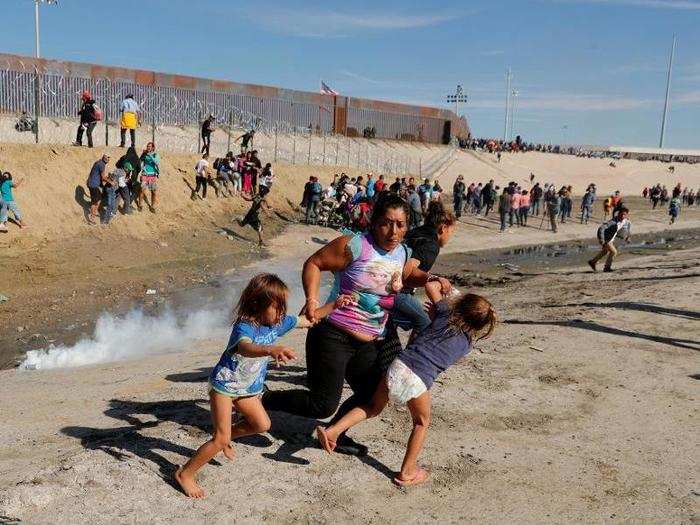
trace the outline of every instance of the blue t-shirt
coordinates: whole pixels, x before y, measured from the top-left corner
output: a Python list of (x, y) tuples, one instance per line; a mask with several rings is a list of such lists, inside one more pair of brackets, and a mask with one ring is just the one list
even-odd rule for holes
[(12, 190), (14, 186), (13, 181), (9, 180), (5, 180), (0, 186), (0, 200), (6, 202), (10, 202), (14, 201)]
[(373, 197), (375, 194), (375, 181), (371, 179), (367, 181), (366, 189), (366, 193), (367, 197)]
[(99, 188), (101, 185), (101, 178), (106, 168), (106, 163), (100, 159), (94, 163), (91, 170), (87, 180), (87, 184), (88, 188)]
[(239, 397), (256, 395), (262, 393), (270, 357), (248, 357), (238, 354), (238, 345), (242, 342), (248, 342), (259, 345), (272, 345), (277, 339), (296, 327), (298, 322), (298, 317), (292, 316), (286, 316), (278, 325), (270, 326), (259, 326), (246, 321), (240, 321), (234, 324), (227, 346), (219, 361), (210, 374), (209, 382), (212, 389), (219, 393), (232, 397)]
[(451, 309), (449, 304), (445, 299), (435, 304), (435, 317), (429, 326), (415, 338), (397, 358), (409, 367), (423, 382), (428, 390), (439, 375), (461, 358), (467, 355), (471, 348), (471, 341), (469, 336), (463, 332), (449, 326), (449, 318), (451, 314)]

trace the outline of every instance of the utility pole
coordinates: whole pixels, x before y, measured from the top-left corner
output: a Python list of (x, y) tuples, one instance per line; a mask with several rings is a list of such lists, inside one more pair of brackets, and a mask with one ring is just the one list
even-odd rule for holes
[(508, 135), (508, 126), (509, 118), (510, 102), (511, 90), (512, 74), (511, 69), (512, 68), (508, 67), (506, 75), (506, 102), (505, 109), (504, 126), (503, 141), (506, 142)]
[(663, 148), (664, 144), (668, 110), (669, 103), (673, 64), (676, 45), (676, 36), (674, 33), (669, 62), (665, 100), (661, 125), (659, 148)]

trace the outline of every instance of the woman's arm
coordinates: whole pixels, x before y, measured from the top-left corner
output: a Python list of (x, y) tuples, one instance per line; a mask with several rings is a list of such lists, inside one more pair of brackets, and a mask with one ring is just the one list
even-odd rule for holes
[(415, 259), (410, 259), (404, 269), (404, 286), (413, 288), (424, 287), (429, 282), (436, 281), (440, 283), (443, 294), (449, 294), (452, 288), (451, 283), (446, 279), (423, 271), (418, 268), (419, 262)]
[(332, 241), (312, 255), (304, 264), (302, 272), (302, 281), (306, 299), (306, 303), (301, 313), (312, 323), (316, 322), (321, 318), (316, 315), (316, 311), (320, 305), (319, 299), (319, 295), (321, 276), (321, 271), (338, 271), (342, 270), (348, 266), (352, 259), (352, 255), (348, 247), (351, 236), (341, 236)]

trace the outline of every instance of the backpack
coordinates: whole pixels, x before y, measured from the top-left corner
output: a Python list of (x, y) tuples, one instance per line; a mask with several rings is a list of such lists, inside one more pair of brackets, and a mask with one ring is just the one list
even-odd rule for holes
[(93, 105), (93, 117), (95, 121), (101, 121), (103, 118), (103, 112), (101, 108), (95, 103)]

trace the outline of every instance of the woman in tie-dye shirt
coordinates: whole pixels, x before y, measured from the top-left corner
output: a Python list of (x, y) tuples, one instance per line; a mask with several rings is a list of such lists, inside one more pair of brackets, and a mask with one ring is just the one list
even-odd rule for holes
[[(435, 277), (419, 269), (417, 260), (411, 258), (410, 250), (402, 242), (407, 231), (408, 207), (405, 201), (396, 195), (390, 193), (376, 202), (370, 222), (369, 233), (341, 236), (319, 250), (305, 262), (302, 278), (307, 301), (303, 312), (311, 322), (318, 323), (309, 332), (306, 339), (307, 381), (310, 390), (294, 390), (267, 392), (262, 401), (268, 409), (282, 411), (312, 418), (326, 419), (335, 412), (340, 402), (344, 381), (348, 383), (354, 395), (345, 402), (338, 412), (338, 418), (354, 407), (370, 399), (376, 389), (382, 373), (378, 359), (384, 347), (400, 347), (395, 340), (385, 340), (381, 337), (388, 319), (387, 311), (401, 286), (421, 287), (431, 280), (439, 280), (445, 293), (451, 289), (448, 280)], [(326, 319), (317, 319), (316, 313), (321, 304), (320, 295), (321, 274), (325, 271), (333, 272), (335, 279), (331, 298), (341, 293), (353, 296), (355, 300), (352, 304), (336, 309)], [(339, 439), (336, 451), (357, 455), (366, 454), (367, 448), (344, 436)]]

